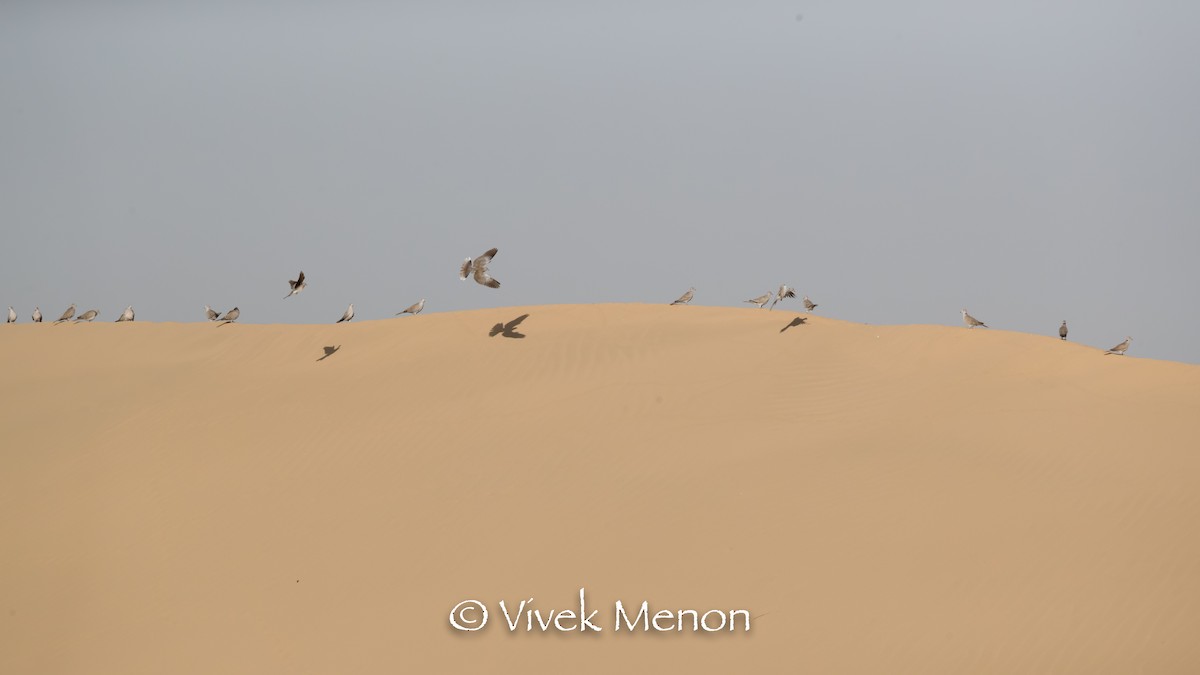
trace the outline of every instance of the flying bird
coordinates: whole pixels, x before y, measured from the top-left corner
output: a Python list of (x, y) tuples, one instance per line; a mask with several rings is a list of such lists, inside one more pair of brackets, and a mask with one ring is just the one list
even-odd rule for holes
[(74, 316), (76, 309), (76, 304), (72, 303), (70, 306), (60, 317), (55, 323), (60, 323), (66, 321), (70, 319)]
[(1132, 338), (1127, 336), (1125, 340), (1121, 343), (1108, 350), (1105, 354), (1125, 355)]
[(134, 311), (132, 306), (128, 306), (116, 321), (117, 322), (130, 322), (134, 321)]
[(492, 288), (500, 288), (500, 282), (490, 276), (487, 272), (487, 267), (498, 252), (498, 248), (492, 248), (476, 258), (466, 258), (460, 268), (460, 280), (465, 280), (469, 277), (473, 277), (476, 282), (482, 285)]
[(301, 292), (306, 286), (305, 276), (303, 271), (300, 271), (297, 280), (289, 280), (290, 292), (284, 299), (286, 299)]
[(768, 303), (774, 295), (773, 291), (768, 293), (757, 297), (752, 299), (747, 300), (743, 301), (747, 303), (756, 304), (760, 308), (764, 307)]
[(99, 312), (94, 309), (87, 311), (75, 318), (75, 322), (85, 321), (90, 322), (98, 316)]
[(42, 322), (43, 320), (42, 314), (39, 307), (35, 307), (35, 310), (32, 316), (33, 322), (38, 323)]
[(676, 300), (670, 304), (672, 305), (687, 304), (692, 300), (694, 296), (695, 289), (696, 288), (692, 287)]
[(206, 318), (210, 321), (217, 321), (220, 315), (208, 305), (205, 305)]
[(803, 302), (807, 312), (811, 312), (819, 305), (812, 302), (807, 295), (803, 296)]
[(425, 303), (425, 299), (421, 299), (419, 302), (412, 305), (400, 312), (395, 315), (398, 316), (406, 313), (414, 315), (419, 313), (423, 310)]
[(977, 326), (988, 327), (985, 323), (976, 319), (969, 314), (966, 308), (962, 309), (962, 314), (964, 322), (969, 329)]
[(772, 302), (769, 310), (773, 310), (774, 305), (778, 302), (786, 298), (794, 298), (795, 296), (794, 289), (786, 285), (781, 285), (777, 293), (775, 298)]
[(240, 310), (236, 307), (227, 312), (224, 316), (220, 317), (219, 321), (223, 324), (227, 323), (231, 323), (237, 320), (240, 315)]
[(8, 309), (7, 319), (6, 323), (15, 323), (17, 319), (17, 315), (15, 311), (11, 305)]
[(1066, 320), (1064, 320), (1061, 325), (1059, 329), (1059, 333), (1060, 339), (1066, 341), (1068, 333), (1068, 329)]
[(348, 308), (340, 319), (336, 323), (347, 322), (351, 321), (354, 317), (354, 306), (352, 302)]

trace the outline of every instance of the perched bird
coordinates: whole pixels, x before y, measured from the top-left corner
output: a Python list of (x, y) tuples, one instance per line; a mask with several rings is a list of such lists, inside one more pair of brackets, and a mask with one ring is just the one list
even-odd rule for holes
[(1060, 339), (1066, 341), (1068, 333), (1068, 329), (1066, 320), (1064, 320), (1061, 325), (1059, 329), (1059, 333)]
[(76, 304), (72, 303), (69, 308), (65, 311), (55, 323), (60, 323), (66, 321), (70, 319), (74, 316), (76, 308)]
[(1127, 336), (1125, 340), (1121, 343), (1108, 350), (1105, 354), (1125, 355), (1132, 338)]
[(212, 321), (216, 321), (220, 317), (219, 313), (215, 311), (209, 306), (205, 305), (206, 316), (208, 320)]
[(224, 316), (220, 317), (219, 321), (223, 324), (227, 323), (231, 323), (237, 320), (240, 315), (240, 310), (236, 307), (227, 312)]
[(6, 323), (15, 323), (17, 319), (17, 315), (15, 311), (11, 305), (8, 309), (7, 319)]
[(500, 288), (500, 282), (490, 276), (487, 272), (487, 267), (498, 252), (498, 248), (492, 248), (476, 258), (466, 258), (460, 268), (460, 280), (466, 280), (470, 275), (479, 284), (492, 288)]
[(752, 299), (747, 300), (743, 301), (747, 303), (756, 304), (760, 308), (764, 307), (768, 303), (774, 295), (773, 291), (768, 293), (757, 297)]
[(781, 285), (777, 293), (775, 298), (772, 302), (769, 310), (773, 310), (774, 305), (778, 302), (786, 298), (794, 298), (795, 296), (794, 289), (786, 285)]
[(290, 292), (284, 299), (286, 299), (301, 292), (306, 286), (305, 276), (303, 271), (301, 271), (298, 276), (298, 280), (289, 280)]
[(807, 295), (803, 296), (803, 301), (806, 311), (810, 312), (814, 310), (818, 305), (818, 304), (812, 302)]
[(675, 301), (671, 303), (671, 305), (686, 304), (690, 303), (694, 296), (695, 289), (696, 288), (692, 287)]
[(131, 322), (135, 320), (133, 307), (129, 305), (115, 322)]
[(351, 321), (354, 317), (354, 306), (352, 302), (348, 308), (340, 319), (336, 323), (347, 322)]
[(971, 316), (965, 308), (961, 310), (964, 322), (968, 328), (973, 328), (977, 326), (987, 327), (987, 325)]
[(85, 321), (90, 322), (98, 316), (99, 312), (94, 309), (88, 310), (73, 320), (76, 322)]
[(414, 315), (421, 312), (425, 304), (425, 299), (421, 299), (419, 302), (412, 305), (395, 315), (398, 316), (406, 313)]
[(39, 307), (35, 307), (35, 310), (32, 316), (33, 322), (38, 323), (43, 322), (43, 317)]

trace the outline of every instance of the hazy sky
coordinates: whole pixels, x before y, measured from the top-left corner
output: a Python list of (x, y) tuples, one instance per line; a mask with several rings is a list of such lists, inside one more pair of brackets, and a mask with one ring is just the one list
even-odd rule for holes
[[(819, 314), (860, 322), (961, 324), (960, 307), (997, 328), (1052, 334), (1065, 317), (1077, 341), (1106, 348), (1132, 334), (1132, 355), (1200, 363), (1200, 316), (1193, 307), (1200, 281), (1200, 78), (1200, 2), (496, 2), (85, 2), (5, 0), (0, 12), (0, 306), (14, 305), (25, 323), (36, 304), (53, 319), (72, 301), (111, 322), (128, 303), (147, 321), (201, 321), (204, 303), (223, 311), (239, 304), (244, 322), (332, 323), (354, 301), (360, 320), (387, 317), (425, 296), (427, 312), (546, 303), (668, 302), (695, 285), (697, 305), (733, 305), (787, 282), (820, 303)], [(456, 279), (460, 261), (496, 245), (500, 250), (491, 270), (504, 286), (495, 291)], [(286, 302), (287, 280), (302, 268), (311, 286)]]

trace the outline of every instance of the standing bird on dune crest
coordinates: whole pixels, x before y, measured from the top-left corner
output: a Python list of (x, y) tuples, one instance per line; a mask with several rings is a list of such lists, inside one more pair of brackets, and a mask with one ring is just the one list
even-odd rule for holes
[(351, 321), (354, 317), (354, 306), (352, 302), (348, 308), (340, 319), (336, 323), (347, 322)]
[(1068, 329), (1066, 320), (1063, 321), (1059, 329), (1059, 333), (1060, 339), (1066, 341), (1068, 333)]
[(673, 305), (688, 304), (692, 300), (694, 296), (695, 289), (696, 288), (692, 287), (676, 300), (669, 304)]
[(99, 312), (93, 308), (92, 310), (88, 310), (75, 319), (74, 321), (77, 322), (83, 321), (90, 322), (98, 316)]
[(1105, 352), (1106, 355), (1111, 354), (1124, 355), (1129, 347), (1132, 338), (1127, 336), (1124, 341)]
[(219, 321), (223, 324), (231, 323), (236, 321), (240, 315), (240, 310), (236, 307), (227, 312), (224, 316), (220, 317)]
[(811, 312), (819, 305), (812, 302), (806, 294), (803, 298), (803, 303), (805, 307), (807, 312)]
[(208, 305), (205, 305), (205, 310), (206, 316), (209, 321), (217, 321), (220, 315)]
[(60, 323), (66, 321), (70, 319), (74, 316), (76, 309), (76, 304), (72, 303), (69, 307), (60, 317), (55, 323)]
[(467, 257), (460, 267), (460, 280), (466, 281), (470, 276), (479, 284), (492, 288), (500, 288), (500, 282), (489, 275), (487, 271), (487, 267), (498, 252), (498, 248), (493, 248), (473, 259)]
[(398, 316), (404, 314), (410, 314), (415, 315), (421, 312), (425, 304), (425, 299), (421, 299), (419, 302), (412, 305), (400, 312), (395, 315)]
[(775, 298), (772, 302), (769, 311), (772, 310), (775, 304), (787, 298), (795, 298), (794, 289), (786, 285), (781, 285), (777, 293)]
[(773, 291), (749, 300), (745, 300), (746, 303), (756, 304), (760, 308), (764, 307), (771, 299), (774, 295)]
[(6, 323), (15, 323), (17, 319), (17, 315), (15, 311), (12, 306), (9, 306), (8, 311), (7, 319)]
[(971, 316), (965, 308), (961, 310), (964, 322), (969, 329), (979, 326), (987, 328), (987, 325)]
[(117, 322), (134, 322), (134, 312), (132, 306), (128, 306), (116, 321)]
[(297, 280), (289, 280), (290, 292), (284, 299), (286, 299), (301, 292), (306, 286), (305, 276), (303, 271), (300, 271)]
[(33, 312), (32, 318), (33, 322), (38, 323), (43, 322), (43, 317), (39, 307), (35, 307), (34, 314)]

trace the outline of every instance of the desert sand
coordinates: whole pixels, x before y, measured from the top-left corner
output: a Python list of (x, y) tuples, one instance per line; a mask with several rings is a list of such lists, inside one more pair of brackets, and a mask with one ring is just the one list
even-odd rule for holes
[[(1053, 336), (940, 326), (870, 326), (817, 316), (781, 332), (798, 313), (775, 309), (611, 304), (491, 309), (322, 326), (135, 323), (0, 326), (0, 542), (0, 673), (513, 673), (716, 672), (879, 673), (1192, 673), (1200, 664), (1200, 366), (1116, 356)], [(748, 609), (754, 617), (750, 632), (615, 632), (614, 601), (660, 609)], [(495, 603), (533, 599), (535, 609), (577, 608), (580, 587), (603, 632), (510, 632)], [(451, 608), (467, 598), (486, 602), (490, 623), (479, 632), (458, 632), (447, 621)], [(505, 335), (491, 330), (526, 313), (527, 318)]]

